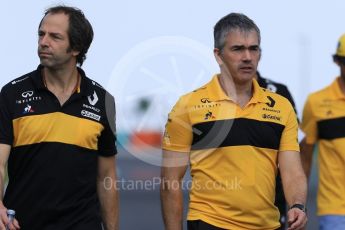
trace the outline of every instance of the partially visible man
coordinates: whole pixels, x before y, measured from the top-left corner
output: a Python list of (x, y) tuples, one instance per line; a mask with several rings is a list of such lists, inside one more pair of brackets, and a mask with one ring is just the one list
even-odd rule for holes
[(318, 154), (319, 178), (317, 201), (317, 213), (319, 217), (319, 225), (321, 230), (341, 230), (345, 229), (345, 34), (340, 37), (336, 53), (333, 57), (334, 62), (339, 66), (340, 74), (330, 85), (323, 89), (309, 95), (304, 107), (302, 122), (301, 127), (305, 134), (305, 138), (301, 141), (301, 153), (303, 165), (306, 175), (309, 177), (314, 147), (318, 144), (319, 153)]
[(182, 230), (183, 211), (181, 183), (189, 162), (193, 185), (190, 192), (189, 212), (188, 217), (188, 230), (243, 229), (262, 229), (271, 230), (279, 228), (279, 210), (274, 206), (275, 188), (275, 179), (279, 162), (286, 198), (290, 207), (288, 214), (289, 229), (301, 229), (307, 221), (304, 205), (306, 200), (307, 183), (300, 161), (297, 133), (298, 125), (295, 112), (287, 99), (260, 87), (254, 78), (261, 53), (260, 44), (260, 30), (253, 21), (243, 14), (231, 13), (223, 18), (215, 25), (214, 32), (215, 43), (214, 54), (220, 68), (220, 74), (215, 75), (209, 83), (198, 89), (181, 97), (170, 113), (165, 132), (163, 144), (163, 157), (161, 197), (164, 222), (167, 230)]
[[(104, 181), (115, 182), (116, 178), (115, 161), (116, 148), (115, 143), (115, 110), (113, 97), (95, 82), (88, 78), (80, 67), (84, 61), (89, 47), (93, 39), (93, 28), (80, 9), (64, 6), (57, 6), (48, 9), (39, 25), (38, 32), (38, 55), (41, 63), (36, 70), (14, 80), (3, 87), (0, 96), (0, 196), (4, 188), (4, 172), (8, 161), (9, 183), (3, 199), (0, 203), (0, 230), (7, 226), (11, 229), (36, 230), (48, 229), (53, 230), (100, 230), (104, 228), (108, 230), (118, 229), (118, 197), (116, 189), (104, 185)], [(7, 208), (16, 210), (16, 219), (12, 225), (6, 215)]]
[[(291, 104), (296, 112), (297, 114), (297, 112), (293, 98), (287, 86), (281, 83), (276, 82), (271, 80), (267, 78), (262, 77), (260, 73), (257, 70), (255, 78), (260, 86), (272, 92), (279, 94), (288, 99)], [(283, 230), (287, 228), (285, 228), (287, 217), (287, 206), (284, 194), (284, 191), (279, 170), (278, 173), (276, 177), (276, 183), (275, 204), (278, 208), (280, 213), (280, 219), (279, 219), (281, 226), (278, 230)]]
[(278, 94), (288, 99), (295, 111), (297, 111), (296, 108), (295, 103), (291, 94), (287, 86), (283, 84), (261, 76), (261, 75), (257, 70), (256, 76), (257, 77), (255, 77), (258, 83), (261, 87), (265, 88), (270, 91)]

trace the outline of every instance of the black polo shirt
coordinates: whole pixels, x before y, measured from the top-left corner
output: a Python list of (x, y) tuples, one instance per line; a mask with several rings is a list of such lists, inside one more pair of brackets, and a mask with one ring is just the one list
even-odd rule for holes
[[(265, 78), (262, 77), (259, 72), (257, 72), (257, 76), (258, 76), (257, 80), (259, 84), (262, 88), (268, 89), (270, 91), (278, 94), (284, 97), (289, 100), (293, 107), (296, 113), (297, 113), (296, 107), (292, 96), (286, 85), (272, 81), (272, 80)], [(278, 208), (281, 214), (280, 221), (282, 225), (280, 229), (285, 229), (285, 224), (287, 217), (287, 210), (284, 192), (280, 174), (279, 170), (276, 179), (276, 191), (275, 204)]]
[(272, 80), (265, 78), (262, 77), (259, 72), (257, 72), (257, 76), (258, 76), (257, 80), (260, 86), (267, 89), (272, 92), (276, 93), (284, 97), (289, 100), (293, 107), (296, 113), (297, 113), (295, 103), (291, 94), (286, 85), (272, 81)]
[(112, 156), (116, 154), (115, 139), (115, 109), (113, 97), (97, 83), (86, 77), (84, 71), (78, 68), (81, 77), (80, 86), (74, 94), (61, 106), (57, 98), (45, 87), (41, 73), (42, 65), (36, 70), (12, 81), (2, 88), (0, 98), (0, 143), (8, 144), (12, 146), (8, 162), (9, 183), (4, 196), (4, 203), (7, 208), (15, 210), (17, 218), (23, 230), (67, 229), (82, 230), (101, 230), (101, 217), (96, 185), (98, 156)]

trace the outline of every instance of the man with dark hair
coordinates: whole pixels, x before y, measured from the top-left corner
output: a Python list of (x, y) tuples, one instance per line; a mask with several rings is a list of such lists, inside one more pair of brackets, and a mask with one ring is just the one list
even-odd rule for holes
[(259, 85), (264, 88), (270, 91), (278, 94), (288, 99), (291, 104), (296, 112), (297, 112), (296, 108), (295, 103), (291, 94), (287, 86), (283, 84), (261, 76), (261, 75), (258, 71), (256, 74), (256, 79)]
[(340, 75), (327, 87), (309, 95), (304, 107), (301, 127), (305, 134), (305, 138), (301, 142), (301, 153), (303, 165), (307, 177), (309, 177), (314, 148), (318, 144), (318, 160), (319, 178), (317, 198), (317, 213), (319, 217), (319, 225), (321, 230), (341, 230), (345, 229), (345, 153), (345, 60), (345, 34), (340, 37), (335, 55), (333, 55), (333, 60), (340, 69)]
[(288, 216), (289, 230), (301, 229), (307, 221), (304, 205), (306, 201), (307, 185), (300, 159), (297, 137), (298, 124), (294, 109), (286, 98), (261, 88), (254, 78), (261, 54), (260, 43), (260, 30), (253, 21), (243, 14), (232, 13), (222, 18), (215, 26), (214, 31), (215, 44), (214, 55), (220, 67), (220, 74), (216, 74), (209, 83), (181, 97), (170, 113), (166, 126), (163, 143), (163, 156), (161, 194), (163, 217), (167, 230), (182, 230), (183, 211), (181, 182), (189, 164), (193, 183), (190, 192), (189, 212), (188, 213), (188, 230), (247, 229), (263, 229), (267, 230), (279, 228), (279, 210), (274, 206), (275, 180), (279, 164), (286, 197), (289, 207)]
[[(116, 177), (115, 158), (116, 151), (115, 140), (115, 111), (114, 98), (93, 80), (89, 79), (80, 67), (83, 63), (93, 38), (93, 28), (80, 9), (64, 6), (56, 6), (48, 9), (39, 25), (38, 32), (38, 55), (41, 63), (36, 70), (14, 80), (3, 87), (0, 96), (0, 196), (3, 197), (5, 168), (8, 162), (9, 183), (3, 199), (0, 203), (0, 228), (31, 230), (53, 229), (60, 230), (68, 229), (81, 230), (100, 230), (104, 228), (108, 230), (118, 229), (118, 195), (115, 186)], [(15, 209), (17, 218), (11, 224), (6, 214), (7, 209)]]
[[(278, 83), (269, 79), (262, 77), (260, 73), (257, 71), (255, 78), (260, 86), (270, 91), (278, 94), (281, 95), (289, 100), (295, 111), (296, 111), (295, 103), (289, 90), (287, 86), (281, 83)], [(286, 200), (285, 200), (283, 187), (280, 174), (278, 170), (278, 173), (276, 177), (276, 187), (275, 204), (279, 210), (280, 214), (280, 219), (279, 219), (281, 226), (278, 230), (284, 230), (285, 228), (287, 217), (287, 209)]]
[[(62, 13), (68, 16), (69, 22), (67, 33), (68, 38), (70, 44), (69, 51), (76, 50), (79, 52), (76, 57), (77, 63), (81, 66), (86, 58), (86, 54), (92, 42), (93, 38), (93, 30), (91, 25), (81, 10), (76, 8), (63, 6), (58, 6), (47, 9), (44, 16), (46, 16), (49, 14), (53, 14)], [(43, 17), (39, 25), (39, 30), (42, 23), (45, 17)]]

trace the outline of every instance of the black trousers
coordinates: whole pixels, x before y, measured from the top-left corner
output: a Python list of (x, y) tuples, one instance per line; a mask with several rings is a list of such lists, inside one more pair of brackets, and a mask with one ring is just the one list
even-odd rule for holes
[(279, 219), (281, 226), (278, 230), (283, 230), (287, 229), (285, 228), (287, 217), (287, 208), (284, 193), (281, 178), (279, 170), (276, 179), (276, 189), (275, 204), (278, 208), (280, 213), (280, 219)]
[[(193, 221), (187, 221), (187, 229), (190, 230), (227, 230), (222, 228), (216, 227), (200, 220), (197, 220)], [(281, 228), (277, 229), (278, 230)]]
[(187, 226), (188, 230), (224, 230), (226, 229), (216, 227), (200, 220), (196, 220), (192, 221), (187, 221)]

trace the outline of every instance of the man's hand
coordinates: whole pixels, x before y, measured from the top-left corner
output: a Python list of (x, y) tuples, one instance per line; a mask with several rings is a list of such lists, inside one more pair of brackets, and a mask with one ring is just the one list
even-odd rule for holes
[(288, 230), (302, 230), (305, 225), (306, 225), (307, 221), (307, 216), (305, 212), (297, 208), (293, 208), (289, 210), (287, 214), (288, 220)]
[(20, 229), (20, 227), (18, 222), (15, 218), (11, 224), (8, 217), (7, 216), (7, 210), (3, 205), (0, 209), (0, 230), (6, 230), (6, 226), (11, 230), (16, 230)]

